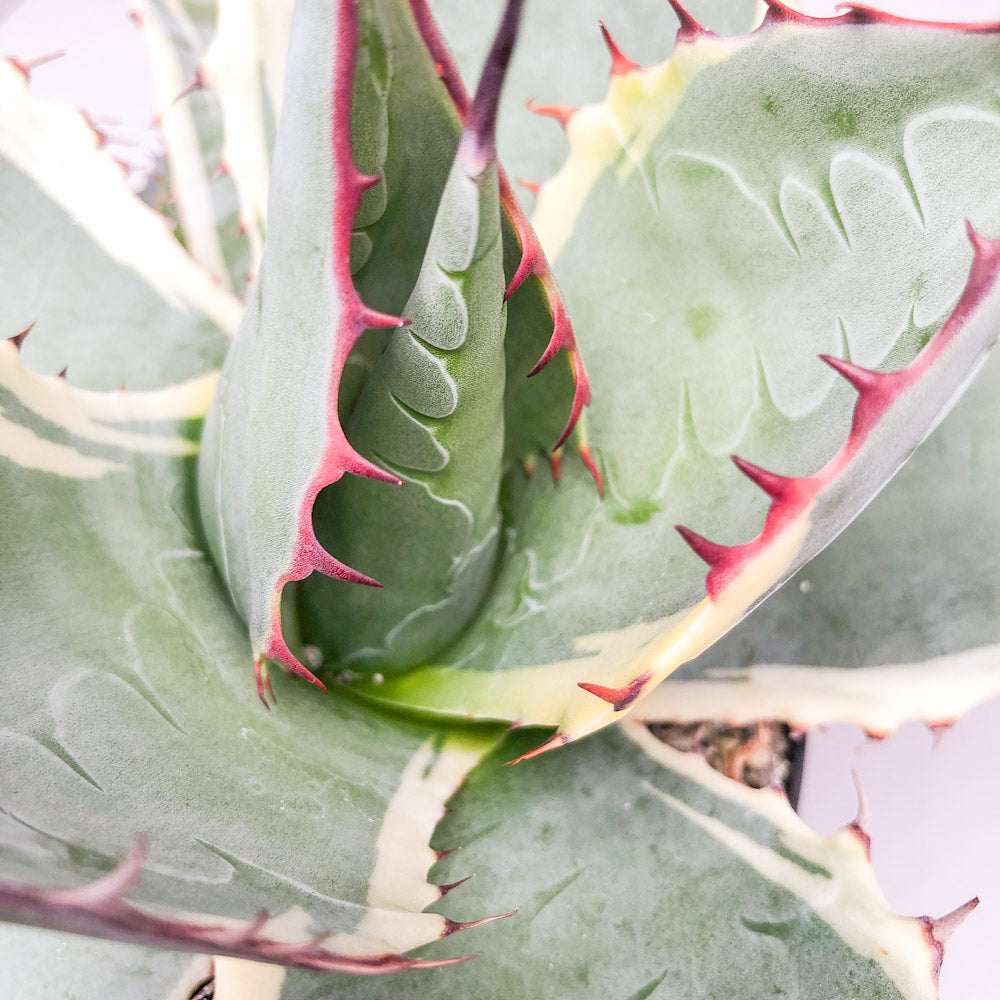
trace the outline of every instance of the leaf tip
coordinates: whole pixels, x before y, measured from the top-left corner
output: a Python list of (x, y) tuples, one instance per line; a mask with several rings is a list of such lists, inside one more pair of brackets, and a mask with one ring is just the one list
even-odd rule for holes
[(484, 67), (468, 113), (463, 141), (471, 144), (473, 158), (481, 161), (483, 165), (496, 159), (495, 140), (497, 109), (503, 84), (518, 32), (524, 0), (508, 0), (505, 10)]

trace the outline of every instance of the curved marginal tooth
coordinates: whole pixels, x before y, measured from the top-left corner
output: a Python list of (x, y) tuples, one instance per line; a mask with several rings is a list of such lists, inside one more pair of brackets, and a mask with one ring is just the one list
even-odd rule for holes
[(409, 320), (398, 316), (387, 314), (362, 306), (358, 317), (365, 329), (388, 328), (399, 328), (409, 325)]
[[(528, 373), (528, 377), (532, 377), (542, 370), (555, 356), (561, 349), (565, 348), (571, 351), (575, 351), (576, 347), (572, 326), (561, 300), (553, 300), (552, 304), (553, 320), (553, 330), (549, 341), (542, 355), (534, 366)], [(577, 376), (578, 383), (581, 373), (574, 364), (574, 372)]]
[(610, 71), (611, 76), (622, 75), (641, 68), (638, 64), (626, 56), (614, 40), (609, 31), (603, 22), (598, 22), (603, 39), (611, 57), (612, 63)]
[(139, 878), (146, 856), (148, 843), (146, 837), (140, 833), (126, 858), (113, 871), (98, 879), (79, 888), (62, 890), (50, 890), (48, 896), (61, 905), (86, 908), (98, 911), (104, 910), (120, 900)]
[(767, 494), (776, 500), (781, 500), (788, 496), (796, 480), (773, 473), (758, 466), (736, 455), (731, 455), (731, 459), (738, 469), (742, 473)]
[(991, 239), (982, 235), (975, 229), (970, 221), (966, 219), (966, 231), (971, 244), (972, 244), (977, 261), (984, 260), (991, 263), (995, 262), (1000, 255), (1000, 240)]
[(292, 673), (308, 681), (326, 693), (326, 686), (293, 655), (279, 630), (272, 633), (264, 655), (269, 659), (275, 660), (281, 663)]
[(243, 945), (257, 937), (257, 936), (269, 919), (269, 912), (265, 909), (260, 909), (253, 918), (246, 923), (230, 930), (222, 928), (219, 933), (219, 944), (235, 948)]
[(438, 890), (441, 897), (445, 896), (454, 890), (467, 882), (474, 877), (474, 873), (456, 881), (438, 886)]
[(565, 105), (536, 105), (533, 99), (529, 98), (526, 103), (528, 110), (535, 114), (556, 119), (565, 129), (573, 115), (577, 112), (578, 108)]
[(730, 547), (712, 541), (682, 525), (675, 525), (675, 529), (689, 547), (693, 550), (695, 554), (710, 566), (715, 567), (726, 562), (732, 551)]
[(689, 39), (700, 35), (709, 34), (708, 30), (677, 0), (667, 0), (679, 20), (678, 39)]
[(974, 897), (941, 918), (928, 918), (929, 931), (937, 944), (943, 947), (957, 928), (962, 924), (972, 911), (976, 909), (980, 901), (978, 897)]
[(622, 711), (634, 702), (639, 696), (652, 675), (649, 670), (630, 681), (630, 683), (619, 688), (610, 688), (602, 685), (578, 682), (578, 687), (612, 705), (616, 712)]
[(534, 758), (569, 743), (570, 739), (562, 733), (556, 732), (553, 736), (548, 739), (538, 746), (514, 759), (507, 762), (507, 766), (515, 765)]
[(369, 587), (378, 588), (383, 587), (378, 581), (344, 564), (329, 553), (317, 542), (310, 553), (312, 570), (332, 578)]
[(265, 709), (270, 710), (271, 704), (267, 697), (270, 697), (271, 701), (276, 701), (263, 656), (258, 656), (254, 662), (254, 675), (258, 697)]
[[(536, 271), (539, 259), (537, 247), (532, 246), (522, 248), (522, 255), (517, 268), (504, 293), (504, 301), (507, 301), (527, 278)], [(534, 194), (540, 189), (540, 185), (534, 185)]]
[(453, 920), (449, 918), (445, 918), (445, 925), (440, 937), (445, 937), (457, 932), (474, 928), (513, 916), (519, 911), (515, 909), (506, 913), (491, 916), (472, 921), (461, 922)]
[(553, 451), (555, 451), (562, 447), (574, 429), (580, 417), (583, 407), (586, 403), (585, 394), (585, 388), (578, 380), (575, 390), (569, 418), (565, 427), (559, 438), (554, 446)]
[(199, 65), (195, 70), (185, 87), (175, 96), (171, 103), (172, 107), (188, 96), (197, 91), (204, 89), (206, 85), (202, 67)]
[(605, 490), (602, 475), (588, 445), (581, 445), (578, 450), (582, 461), (587, 469), (589, 471), (597, 489), (599, 498), (605, 500)]
[(773, 23), (803, 20), (802, 15), (779, 0), (764, 0), (767, 7), (767, 12), (766, 19), (769, 23)]
[(823, 354), (818, 357), (846, 379), (859, 393), (872, 390), (880, 383), (885, 376), (880, 373), (864, 368), (853, 363), (827, 354)]
[(344, 462), (344, 469), (352, 474), (377, 481), (399, 486), (403, 485), (403, 481), (393, 474), (383, 469), (356, 452), (352, 453)]

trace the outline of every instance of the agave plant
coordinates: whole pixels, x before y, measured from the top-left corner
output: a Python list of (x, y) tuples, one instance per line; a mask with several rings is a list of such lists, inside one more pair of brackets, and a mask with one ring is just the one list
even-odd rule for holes
[[(989, 438), (998, 377), (990, 372), (858, 524), (822, 555), (957, 401), (1000, 332), (1000, 24), (960, 28), (902, 20), (861, 7), (818, 21), (771, 0), (758, 28), (750, 2), (687, 10), (645, 1), (465, 5), (451, 0), (219, 1), (141, 0), (136, 15), (149, 45), (168, 157), (165, 183), (136, 198), (79, 113), (31, 97), (26, 62), (2, 64), (0, 376), (5, 689), (0, 780), (0, 918), (112, 940), (110, 944), (10, 927), (0, 939), (10, 995), (260, 998), (437, 997), (935, 997), (944, 938), (969, 906), (939, 920), (894, 915), (873, 879), (863, 821), (824, 838), (797, 819), (785, 793), (787, 738), (842, 718), (884, 735), (908, 717), (943, 725), (1000, 688), (991, 506), (1000, 472)], [(785, 588), (731, 634), (732, 628), (810, 559), (809, 586)], [(661, 50), (660, 62), (639, 65), (629, 35)], [(550, 177), (521, 195), (509, 178)]]

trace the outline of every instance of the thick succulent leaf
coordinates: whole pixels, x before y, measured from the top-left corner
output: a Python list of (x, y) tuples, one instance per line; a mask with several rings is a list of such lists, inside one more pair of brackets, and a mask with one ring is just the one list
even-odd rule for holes
[(152, 388), (190, 378), (218, 365), (240, 314), (240, 304), (222, 289), (181, 249), (159, 215), (144, 205), (127, 187), (120, 168), (99, 150), (94, 132), (77, 111), (34, 99), (27, 91), (25, 74), (12, 63), (0, 61), (0, 104), (4, 109), (4, 127), (0, 134), (0, 211), (7, 235), (0, 247), (0, 266), (7, 290), (0, 302), (0, 333), (8, 338), (30, 329), (22, 344), (22, 362), (37, 372), (51, 374), (64, 371), (70, 383), (93, 389)]
[(0, 966), (3, 970), (3, 985), (7, 996), (30, 1000), (103, 1000), (134, 997), (144, 1000), (186, 1000), (210, 973), (210, 964), (206, 958), (193, 958), (189, 954), (102, 941), (9, 924), (0, 924)]
[[(241, 220), (235, 185), (223, 156), (223, 128), (220, 93), (229, 95), (231, 123), (236, 135), (247, 135), (248, 125), (256, 120), (251, 113), (243, 120), (235, 113), (237, 83), (219, 67), (222, 84), (217, 91), (206, 86), (202, 64), (209, 45), (216, 36), (217, 5), (189, 0), (134, 0), (134, 14), (147, 44), (154, 83), (157, 113), (165, 144), (167, 173), (163, 211), (177, 220), (179, 237), (192, 256), (225, 288), (243, 295), (257, 259), (251, 259), (250, 229)], [(251, 73), (267, 65), (265, 59), (254, 60), (252, 53), (259, 53), (259, 45), (276, 34), (265, 32), (239, 34), (233, 23), (243, 12), (249, 21), (259, 7), (245, 3), (225, 6), (226, 14), (218, 44), (224, 51), (234, 33), (240, 38), (230, 45), (242, 48), (236, 65)], [(237, 177), (244, 177), (254, 162), (246, 149), (236, 149)], [(280, 78), (274, 82), (265, 71), (259, 76), (280, 87)], [(268, 136), (268, 165), (273, 136)], [(271, 4), (269, 10), (281, 12), (283, 8)]]
[[(289, 64), (290, 112), (282, 120), (271, 192), (272, 229), (255, 292), (225, 370), (215, 408), (207, 424), (201, 467), (201, 493), (210, 545), (238, 607), (249, 623), (262, 698), (264, 659), (278, 660), (303, 677), (316, 680), (288, 645), (280, 620), (283, 587), (316, 572), (355, 584), (374, 582), (362, 564), (348, 561), (355, 544), (329, 550), (317, 539), (311, 513), (318, 493), (348, 472), (383, 481), (374, 492), (361, 487), (365, 504), (387, 505), (372, 517), (392, 518), (392, 499), (383, 485), (396, 480), (349, 444), (339, 418), (350, 410), (382, 347), (380, 340), (361, 336), (365, 328), (401, 324), (383, 309), (400, 310), (412, 290), (446, 176), (457, 133), (458, 112), (439, 80), (407, 6), (402, 1), (364, 4), (356, 27), (352, 8), (343, 7), (330, 25), (353, 33), (325, 46), (306, 9)], [(524, 301), (533, 326), (517, 343), (534, 343), (549, 314), (538, 293)], [(323, 142), (315, 141), (315, 122), (336, 123)], [(365, 533), (365, 520), (352, 513), (350, 532)], [(572, 368), (554, 386), (572, 391)], [(339, 72), (333, 93), (320, 82)], [(300, 255), (318, 247), (305, 264)], [(466, 443), (470, 455), (478, 450), (475, 442)], [(488, 491), (495, 499), (498, 476)], [(353, 277), (347, 268), (349, 246)]]
[[(455, 638), (475, 613), (493, 577), (499, 540), (499, 487), (502, 473), (506, 311), (498, 184), (492, 130), (499, 80), (487, 79), (494, 89), (476, 98), (488, 103), (489, 116), (472, 113), (447, 184), (418, 280), (404, 310), (410, 325), (394, 332), (354, 408), (346, 430), (355, 448), (402, 480), (403, 488), (386, 497), (382, 485), (351, 478), (328, 492), (328, 502), (317, 507), (316, 518), (320, 543), (386, 585), (385, 591), (363, 590), (346, 581), (315, 580), (302, 594), (325, 641), (320, 645), (346, 666), (397, 670), (419, 663)], [(512, 39), (501, 34), (495, 43), (510, 53)]]
[[(516, 916), (470, 935), (479, 957), (459, 968), (400, 976), (392, 982), (392, 998), (545, 997), (604, 1000), (609, 997), (654, 998), (808, 996), (813, 1000), (853, 1000), (858, 997), (934, 999), (940, 954), (933, 922), (895, 916), (880, 892), (869, 863), (865, 837), (852, 827), (823, 838), (805, 827), (779, 791), (748, 789), (712, 771), (701, 759), (672, 750), (639, 725), (629, 722), (562, 752), (513, 770), (502, 763), (531, 744), (531, 734), (519, 734), (474, 772), (454, 799), (437, 835), (436, 846), (451, 852), (436, 870), (448, 881), (476, 873), (448, 896), (449, 907), (519, 906)], [(334, 986), (307, 974), (291, 972), (284, 1000), (319, 1000), (387, 996), (385, 988), (359, 980)], [(449, 947), (433, 945), (420, 954), (447, 955)]]
[[(597, 487), (601, 488), (600, 477), (591, 461), (584, 433), (571, 434), (590, 399), (589, 382), (564, 303), (544, 253), (502, 168), (499, 175), (504, 245), (510, 305), (506, 351), (507, 369), (505, 400), (505, 458), (508, 463), (520, 461), (530, 475), (537, 454), (557, 451), (567, 440), (592, 471)], [(421, 38), (434, 62), (435, 69), (460, 115), (465, 118), (471, 102), (459, 67), (426, 0), (408, 0)], [(559, 455), (552, 453), (553, 473), (558, 476)], [(473, 65), (478, 71), (479, 59)]]
[[(8, 342), (0, 346), (0, 401), (7, 424), (2, 435), (2, 507), (7, 529), (0, 576), (5, 617), (2, 655), (9, 689), (0, 714), (0, 843), (0, 916), (6, 919), (175, 947), (362, 972), (402, 967), (398, 953), (453, 929), (442, 917), (419, 913), (439, 892), (425, 877), (435, 857), (427, 844), (446, 800), (495, 735), (437, 733), (378, 716), (339, 697), (324, 700), (299, 683), (276, 684), (283, 711), (265, 714), (246, 679), (249, 642), (199, 541), (193, 495), (194, 436), (212, 390), (213, 377), (154, 392), (88, 393), (24, 370)], [(256, 918), (262, 906), (274, 916)]]
[(354, 4), (324, 5), (317, 3), (297, 7), (290, 48), (286, 115), (282, 116), (273, 166), (268, 244), (246, 313), (226, 361), (215, 402), (205, 426), (199, 476), (202, 515), (212, 552), (240, 613), (248, 623), (261, 699), (263, 658), (279, 660), (294, 672), (320, 684), (289, 649), (281, 629), (281, 595), (285, 585), (316, 571), (371, 583), (320, 548), (312, 526), (312, 507), (320, 490), (349, 471), (388, 481), (395, 480), (351, 449), (339, 422), (337, 401), (340, 379), (350, 352), (366, 329), (402, 323), (365, 307), (350, 281), (351, 230), (365, 190), (373, 184), (353, 163), (351, 148), (351, 104), (358, 26)]
[(873, 504), (848, 531), (726, 638), (680, 671), (641, 705), (645, 718), (686, 721), (711, 718), (741, 723), (760, 718), (780, 718), (803, 730), (831, 721), (850, 721), (884, 736), (906, 719), (920, 718), (933, 725), (947, 725), (969, 708), (1000, 692), (1000, 582), (995, 555), (1000, 549), (996, 523), (991, 516), (1000, 486), (1000, 458), (994, 445), (1000, 398), (1000, 365), (993, 359), (951, 414)]
[[(609, 492), (603, 505), (587, 489), (582, 468), (566, 465), (560, 490), (538, 480), (510, 485), (509, 540), (496, 588), (478, 620), (438, 667), (414, 672), (371, 693), (426, 709), (560, 725), (559, 743), (607, 723), (681, 663), (697, 655), (848, 523), (933, 426), (974, 372), (997, 331), (996, 244), (965, 231), (967, 216), (987, 234), (1000, 232), (996, 154), (1000, 140), (994, 102), (999, 35), (877, 22), (853, 14), (827, 24), (800, 23), (781, 16), (745, 39), (720, 39), (688, 28), (665, 66), (614, 75), (605, 104), (578, 112), (569, 122), (570, 158), (541, 194), (535, 222), (561, 277), (591, 365), (596, 398), (587, 428)], [(839, 364), (844, 380), (815, 359), (823, 351), (897, 374), (881, 377)], [(686, 535), (711, 573), (673, 532), (678, 521), (733, 547)], [(733, 451), (794, 481), (743, 463), (744, 480), (727, 460)], [(927, 348), (910, 330), (910, 317), (933, 338)], [(576, 546), (563, 543), (568, 522), (575, 526)], [(594, 267), (594, 247), (601, 247), (607, 265)]]

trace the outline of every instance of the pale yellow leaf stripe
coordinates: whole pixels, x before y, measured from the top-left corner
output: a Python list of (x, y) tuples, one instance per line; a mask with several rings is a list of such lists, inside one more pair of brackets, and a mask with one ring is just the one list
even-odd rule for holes
[(712, 795), (759, 814), (777, 828), (783, 847), (809, 864), (826, 870), (815, 872), (650, 784), (648, 790), (766, 878), (801, 899), (854, 950), (881, 966), (908, 1000), (936, 1000), (935, 959), (920, 921), (894, 913), (878, 885), (864, 846), (848, 828), (826, 838), (814, 832), (795, 814), (784, 795), (771, 789), (752, 789), (715, 772), (700, 756), (678, 752), (653, 736), (644, 725), (630, 718), (622, 723), (622, 731), (641, 750), (660, 765), (707, 789)]
[[(20, 364), (17, 347), (10, 341), (1, 341), (0, 346), (0, 386), (22, 406), (43, 420), (60, 428), (78, 439), (131, 451), (181, 456), (195, 454), (198, 445), (185, 437), (127, 430), (110, 425), (118, 423), (173, 421), (201, 418), (207, 410), (217, 379), (216, 371), (175, 386), (147, 391), (93, 392), (79, 389), (56, 377), (35, 375)], [(25, 467), (76, 478), (96, 478), (123, 466), (113, 460), (85, 455), (72, 446), (46, 440), (30, 429), (13, 423), (0, 411), (0, 454)]]
[(183, 36), (192, 52), (199, 52), (200, 42), (198, 31), (179, 0), (133, 0), (147, 43), (153, 75), (156, 103), (165, 142), (170, 176), (170, 198), (176, 209), (188, 251), (226, 290), (231, 290), (231, 282), (215, 222), (217, 213), (212, 199), (208, 169), (215, 169), (205, 163), (189, 100), (176, 100), (191, 82), (180, 62), (177, 49), (171, 35), (171, 27)]
[[(399, 698), (428, 711), (451, 711), (457, 703), (469, 714), (484, 705), (481, 718), (507, 718), (527, 724), (558, 726), (561, 733), (572, 741), (617, 721), (622, 715), (596, 696), (575, 686), (580, 682), (597, 682), (610, 687), (624, 686), (647, 672), (650, 676), (633, 707), (682, 664), (694, 659), (737, 624), (757, 599), (783, 578), (795, 561), (810, 530), (811, 504), (754, 557), (749, 558), (714, 601), (706, 597), (690, 608), (653, 622), (642, 622), (626, 628), (580, 637), (575, 646), (582, 655), (553, 663), (488, 673), (452, 670), (445, 673), (434, 668), (415, 670), (385, 686), (388, 699)], [(377, 691), (367, 691), (369, 697), (378, 698)]]
[(27, 92), (23, 75), (8, 62), (0, 61), (0, 105), (3, 109), (3, 127), (0, 131), (0, 155), (27, 176), (112, 258), (138, 275), (178, 311), (206, 315), (222, 330), (233, 333), (244, 309), (235, 297), (219, 288), (214, 279), (186, 253), (168, 229), (165, 219), (143, 204), (126, 186), (120, 168), (95, 147), (94, 135), (76, 110), (35, 99)]
[(616, 181), (623, 182), (636, 170), (642, 172), (644, 158), (679, 106), (691, 82), (701, 71), (726, 59), (746, 43), (739, 40), (702, 36), (693, 44), (681, 43), (671, 57), (662, 64), (612, 76), (603, 103), (582, 107), (573, 114), (566, 127), (569, 154), (559, 172), (541, 187), (531, 222), (549, 259), (554, 262), (568, 241), (578, 218), (601, 175), (615, 167)]
[[(442, 742), (429, 738), (411, 757), (387, 806), (376, 844), (376, 857), (369, 884), (363, 917), (353, 932), (334, 935), (323, 941), (323, 947), (339, 954), (361, 957), (405, 952), (440, 938), (446, 930), (446, 920), (442, 915), (422, 912), (424, 908), (441, 897), (439, 888), (428, 881), (428, 875), (438, 856), (429, 843), (447, 803), (473, 768), (499, 743), (501, 733), (485, 734), (452, 734)], [(216, 1000), (279, 1000), (284, 979), (284, 968), (240, 959), (215, 957)], [(268, 921), (260, 933), (277, 941), (300, 942), (308, 939), (318, 930), (305, 910), (298, 907)], [(188, 914), (187, 919), (237, 926), (237, 922)], [(187, 969), (175, 989), (191, 982), (192, 970)]]
[(639, 713), (646, 721), (692, 721), (720, 719), (738, 725), (761, 719), (779, 719), (802, 731), (835, 721), (855, 724), (876, 735), (888, 735), (906, 721), (919, 718), (931, 724), (946, 725), (985, 700), (1000, 693), (1000, 645), (989, 645), (913, 663), (900, 663), (850, 668), (818, 665), (758, 664), (740, 669), (729, 668), (710, 670), (700, 679), (669, 682), (650, 694)]

